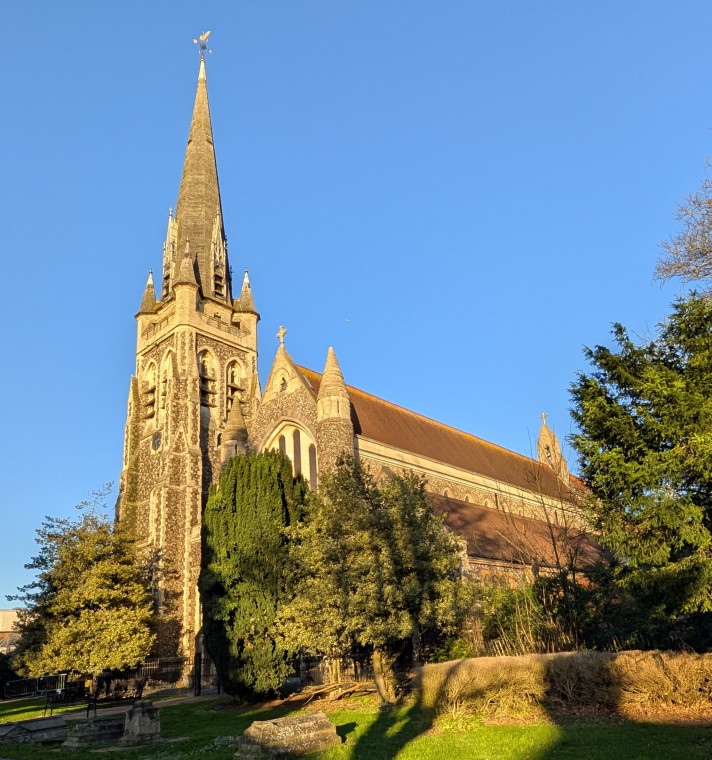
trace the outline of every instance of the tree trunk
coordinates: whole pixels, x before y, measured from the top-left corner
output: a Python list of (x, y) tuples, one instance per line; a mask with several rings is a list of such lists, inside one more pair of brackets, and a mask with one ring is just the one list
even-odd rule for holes
[(414, 663), (420, 664), (422, 657), (422, 644), (421, 633), (419, 625), (415, 623), (412, 628), (412, 637), (413, 659)]
[(388, 685), (390, 673), (390, 668), (386, 658), (382, 650), (374, 649), (372, 657), (372, 662), (374, 673), (374, 679), (378, 696), (382, 704), (390, 704), (392, 700), (390, 690)]

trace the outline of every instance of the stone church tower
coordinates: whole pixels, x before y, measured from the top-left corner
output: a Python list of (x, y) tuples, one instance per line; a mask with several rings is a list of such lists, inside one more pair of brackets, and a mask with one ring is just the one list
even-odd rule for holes
[(198, 82), (176, 211), (169, 214), (159, 300), (150, 274), (136, 319), (138, 324), (135, 377), (131, 377), (117, 518), (133, 525), (142, 544), (157, 551), (158, 576), (156, 586), (162, 625), (159, 634), (160, 654), (193, 654), (200, 629), (200, 606), (197, 590), (201, 545), (201, 516), (210, 483), (217, 479), (222, 460), (246, 449), (247, 431), (261, 398), (257, 370), (257, 314), (246, 271), (239, 299), (233, 299), (206, 84), (205, 61), (201, 57)]

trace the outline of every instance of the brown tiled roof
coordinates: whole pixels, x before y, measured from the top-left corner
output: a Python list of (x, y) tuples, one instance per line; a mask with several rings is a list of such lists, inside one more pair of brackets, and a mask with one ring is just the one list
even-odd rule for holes
[[(566, 498), (572, 493), (556, 476), (549, 467), (534, 460), (391, 403), (353, 387), (347, 386), (352, 405), (354, 429), (357, 435), (472, 472), (519, 488), (555, 498)], [(298, 367), (318, 393), (322, 375), (302, 367)]]
[[(602, 557), (602, 550), (586, 533), (575, 529), (566, 531), (560, 526), (536, 519), (523, 517), (492, 508), (474, 504), (438, 495), (430, 494), (436, 512), (444, 517), (446, 526), (453, 532), (466, 540), (468, 553), (471, 557), (527, 565), (537, 564), (551, 567), (568, 565), (571, 561), (578, 568), (591, 565)], [(559, 553), (558, 562), (556, 554), (557, 548)]]

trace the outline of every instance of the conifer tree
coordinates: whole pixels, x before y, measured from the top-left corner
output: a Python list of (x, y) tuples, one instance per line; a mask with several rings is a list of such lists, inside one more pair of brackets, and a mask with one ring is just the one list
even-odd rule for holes
[(284, 595), (286, 549), (282, 528), (300, 519), (306, 495), (306, 485), (301, 475), (294, 479), (290, 460), (278, 452), (233, 457), (225, 464), (218, 488), (211, 491), (204, 514), (203, 539), (203, 566), (200, 581), (206, 647), (216, 665), (221, 682), (226, 691), (234, 696), (249, 699), (275, 691), (289, 672), (288, 654), (274, 633), (274, 620)]
[(304, 522), (291, 531), (292, 590), (290, 603), (280, 612), (280, 624), (286, 638), (295, 649), (310, 653), (322, 653), (336, 660), (361, 647), (372, 652), (378, 690), (382, 700), (390, 699), (389, 660), (408, 641), (412, 642), (414, 655), (418, 656), (424, 632), (453, 629), (466, 603), (460, 572), (461, 548), (457, 540), (443, 530), (442, 520), (434, 514), (422, 479), (414, 475), (395, 476), (379, 488), (355, 459), (342, 459), (335, 470), (322, 478), (319, 495), (312, 499)]
[(649, 627), (683, 621), (685, 616), (712, 611), (712, 301), (693, 295), (674, 304), (673, 311), (652, 340), (637, 345), (619, 323), (613, 327), (617, 351), (600, 346), (585, 351), (594, 371), (581, 374), (572, 388), (573, 415), (581, 432), (572, 439), (579, 453), (582, 472), (593, 496), (591, 506), (602, 541), (614, 550), (620, 561), (616, 576), (628, 589), (628, 598), (647, 605)]

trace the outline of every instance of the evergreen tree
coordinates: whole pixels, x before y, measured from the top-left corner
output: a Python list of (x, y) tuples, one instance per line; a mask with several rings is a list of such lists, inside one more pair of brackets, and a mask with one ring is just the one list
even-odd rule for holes
[(454, 628), (464, 597), (460, 575), (461, 549), (456, 539), (444, 531), (442, 522), (432, 511), (423, 480), (414, 475), (396, 476), (379, 488), (354, 459), (342, 459), (335, 471), (323, 478), (319, 495), (311, 500), (305, 522), (289, 532), (294, 539), (291, 550), (293, 584), (290, 603), (280, 613), (281, 626), (288, 642), (296, 649), (339, 659), (361, 646), (372, 651), (377, 684), (382, 699), (389, 699), (389, 658), (409, 640), (417, 658), (424, 632)]
[(621, 564), (616, 571), (621, 598), (637, 600), (639, 625), (643, 607), (649, 630), (689, 622), (689, 616), (712, 610), (712, 563), (710, 530), (712, 522), (712, 301), (693, 295), (676, 303), (668, 320), (660, 326), (654, 339), (636, 345), (621, 325), (615, 325), (613, 332), (617, 351), (600, 346), (585, 352), (595, 370), (581, 374), (572, 388), (573, 415), (581, 432), (572, 439), (579, 453), (583, 475), (592, 493), (591, 506), (601, 540), (614, 550)]
[(218, 489), (211, 491), (204, 514), (203, 541), (203, 566), (200, 581), (206, 647), (216, 665), (221, 682), (226, 691), (234, 696), (248, 699), (275, 691), (289, 672), (288, 653), (274, 633), (274, 620), (284, 595), (286, 549), (282, 528), (300, 519), (306, 494), (306, 485), (301, 475), (294, 479), (290, 460), (280, 453), (271, 451), (256, 455), (237, 456), (228, 461), (222, 472)]
[(94, 493), (93, 503), (84, 502), (79, 508), (89, 508), (79, 520), (48, 518), (37, 532), (40, 551), (25, 567), (37, 571), (37, 579), (19, 590), (19, 594), (11, 598), (24, 603), (19, 622), (20, 641), (12, 659), (16, 671), (31, 676), (67, 671), (95, 674), (105, 670), (137, 666), (149, 654), (155, 637), (151, 629), (154, 613), (148, 569), (142, 565), (132, 536), (122, 524), (114, 524), (100, 510), (110, 487)]

